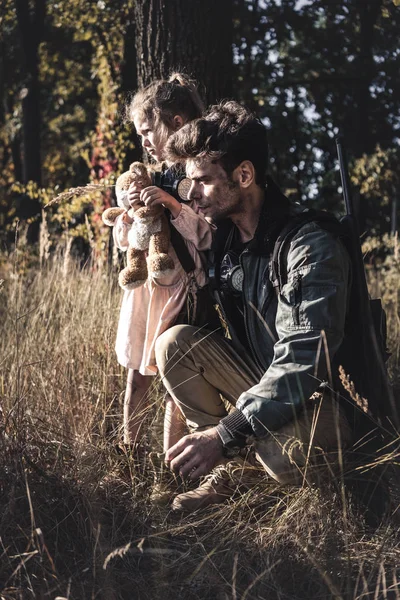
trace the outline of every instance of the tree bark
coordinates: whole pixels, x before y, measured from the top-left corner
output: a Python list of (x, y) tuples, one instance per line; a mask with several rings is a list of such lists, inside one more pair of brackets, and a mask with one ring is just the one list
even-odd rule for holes
[[(137, 58), (135, 41), (136, 37), (135, 25), (133, 22), (128, 25), (124, 39), (124, 48), (123, 59), (121, 67), (121, 91), (124, 97), (124, 103), (129, 102), (129, 96), (137, 87), (138, 76), (137, 69)], [(136, 132), (132, 127), (132, 136), (135, 147), (131, 150), (127, 150), (124, 167), (128, 169), (131, 163), (138, 160), (142, 160), (143, 151), (141, 145), (139, 137), (137, 136)]]
[[(15, 0), (17, 19), (21, 42), (23, 59), (24, 84), (22, 102), (22, 135), (23, 147), (22, 178), (23, 182), (34, 181), (40, 186), (42, 182), (41, 165), (41, 125), (39, 67), (39, 45), (43, 37), (46, 6), (46, 0), (34, 0), (32, 11), (30, 7), (30, 3), (26, 0)], [(40, 204), (37, 199), (33, 199), (25, 194), (20, 200), (20, 210), (25, 218), (39, 217), (29, 224), (27, 231), (27, 242), (32, 243), (37, 242), (39, 237), (40, 217)]]
[(232, 0), (136, 0), (134, 9), (135, 35), (137, 58), (138, 88), (143, 87), (155, 79), (167, 77), (172, 71), (184, 71), (198, 80), (207, 104), (230, 96), (232, 92)]
[(23, 119), (23, 179), (24, 183), (31, 181), (41, 184), (40, 113), (39, 57), (37, 52), (43, 35), (46, 0), (35, 0), (33, 14), (31, 14), (29, 3), (25, 0), (15, 0), (18, 25), (20, 33), (24, 64), (24, 84), (22, 105)]

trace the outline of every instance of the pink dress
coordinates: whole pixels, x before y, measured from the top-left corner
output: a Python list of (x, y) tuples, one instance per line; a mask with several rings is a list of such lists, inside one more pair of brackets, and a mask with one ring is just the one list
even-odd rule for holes
[[(186, 300), (190, 278), (181, 265), (171, 244), (168, 253), (173, 258), (175, 266), (174, 272), (165, 278), (149, 278), (143, 286), (124, 292), (122, 302), (115, 346), (118, 362), (125, 367), (137, 370), (143, 375), (157, 375), (157, 369), (155, 359), (155, 343), (160, 334), (172, 326), (184, 305)], [(213, 228), (201, 214), (196, 213), (189, 203), (184, 203), (178, 217), (170, 220), (172, 224), (182, 235), (195, 264), (194, 276), (199, 287), (205, 285), (206, 279), (199, 252), (211, 248)], [(117, 220), (113, 229), (114, 241), (119, 249), (126, 251), (128, 247), (128, 233), (131, 226), (123, 222), (121, 214)]]

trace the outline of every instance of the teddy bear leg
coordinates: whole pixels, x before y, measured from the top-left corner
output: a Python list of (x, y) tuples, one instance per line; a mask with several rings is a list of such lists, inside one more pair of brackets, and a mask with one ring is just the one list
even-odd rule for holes
[(148, 266), (149, 274), (156, 278), (164, 277), (172, 273), (175, 267), (173, 259), (168, 254), (170, 240), (169, 231), (169, 226), (166, 220), (163, 220), (162, 228), (160, 232), (152, 234), (149, 241), (148, 262)]
[(120, 272), (119, 277), (119, 285), (125, 290), (131, 290), (144, 284), (148, 277), (148, 273), (145, 252), (141, 250), (137, 250), (130, 247), (127, 252), (127, 267)]

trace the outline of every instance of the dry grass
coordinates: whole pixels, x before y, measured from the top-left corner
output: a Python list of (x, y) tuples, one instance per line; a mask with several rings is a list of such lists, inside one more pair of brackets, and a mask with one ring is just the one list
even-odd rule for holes
[[(177, 517), (166, 508), (155, 508), (149, 501), (155, 468), (148, 462), (139, 470), (128, 456), (120, 456), (115, 450), (120, 432), (125, 373), (116, 363), (113, 347), (121, 297), (115, 276), (89, 267), (79, 271), (67, 255), (60, 251), (49, 260), (42, 258), (42, 267), (22, 271), (17, 253), (11, 256), (0, 287), (2, 334), (1, 338), (0, 503), (0, 599), (39, 599), (191, 599), (268, 600), (321, 599), (400, 599), (398, 522), (392, 516), (374, 530), (367, 526), (362, 515), (343, 495), (340, 487), (281, 489), (263, 477), (255, 488), (240, 495), (233, 502), (187, 517)], [(148, 417), (148, 442), (152, 449), (160, 450), (161, 407), (157, 390), (153, 390)], [(380, 459), (395, 463), (395, 453)], [(397, 323), (398, 316), (390, 314), (391, 323)], [(392, 360), (392, 373), (399, 368)]]

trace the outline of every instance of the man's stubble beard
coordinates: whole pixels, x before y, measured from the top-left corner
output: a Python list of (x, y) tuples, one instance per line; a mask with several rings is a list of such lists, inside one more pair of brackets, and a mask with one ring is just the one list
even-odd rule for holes
[(244, 213), (246, 208), (245, 198), (241, 196), (239, 183), (229, 179), (228, 184), (228, 191), (230, 197), (236, 197), (236, 202), (230, 203), (215, 219), (215, 221), (223, 220), (232, 218), (232, 216), (238, 215)]

